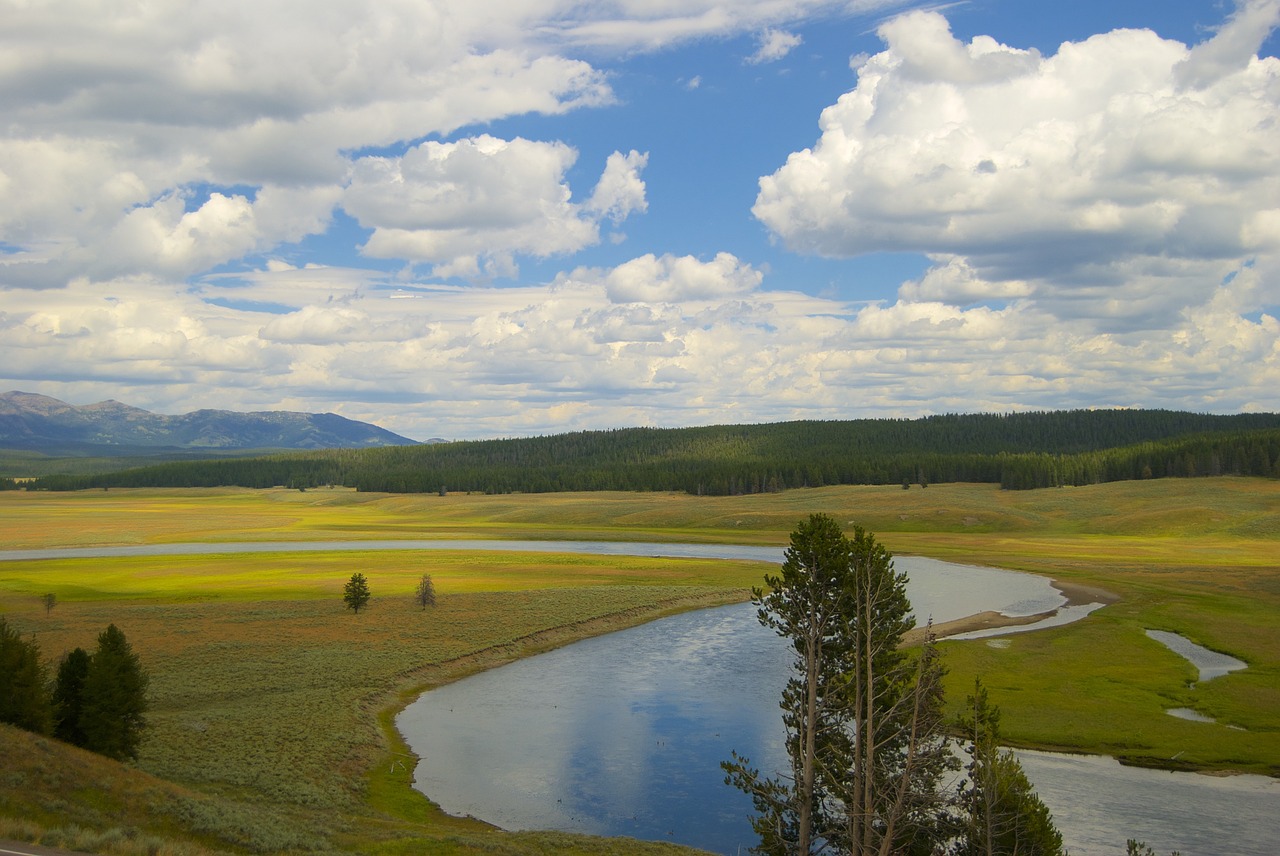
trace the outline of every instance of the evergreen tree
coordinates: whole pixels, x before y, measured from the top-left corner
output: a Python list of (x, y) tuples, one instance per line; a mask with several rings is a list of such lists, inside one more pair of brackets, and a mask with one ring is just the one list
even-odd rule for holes
[(933, 853), (947, 834), (948, 814), (939, 781), (944, 771), (955, 766), (947, 748), (942, 685), (943, 669), (930, 631), (921, 650), (913, 656), (901, 648), (904, 635), (916, 625), (906, 593), (907, 575), (895, 571), (890, 553), (861, 527), (856, 527), (850, 540), (851, 568), (845, 580), (846, 598), (855, 607), (848, 618), (847, 666), (840, 690), (848, 710), (848, 750), (829, 787), (843, 805), (842, 824), (827, 835), (852, 854)]
[(436, 606), (436, 597), (433, 580), (430, 574), (424, 573), (419, 581), (415, 594), (415, 600), (424, 611), (427, 606)]
[(98, 638), (98, 647), (90, 659), (83, 683), (79, 723), (84, 739), (84, 748), (119, 760), (136, 759), (145, 723), (144, 713), (148, 707), (146, 693), (149, 679), (123, 633), (112, 623)]
[(975, 693), (967, 698), (967, 711), (957, 723), (971, 761), (965, 766), (967, 777), (960, 785), (958, 799), (963, 815), (963, 831), (953, 851), (954, 856), (1061, 856), (1064, 852), (1062, 837), (1054, 825), (1049, 809), (1037, 795), (1014, 754), (998, 747), (1000, 709), (989, 703), (987, 689), (975, 680)]
[(781, 698), (791, 769), (787, 777), (765, 778), (737, 753), (724, 766), (727, 782), (750, 794), (758, 814), (751, 822), (762, 839), (755, 852), (772, 856), (804, 856), (821, 851), (856, 854), (934, 852), (947, 835), (945, 805), (937, 781), (949, 764), (942, 711), (941, 667), (931, 639), (916, 657), (899, 650), (903, 635), (915, 625), (905, 593), (906, 577), (894, 571), (891, 556), (871, 535), (858, 527), (848, 539), (828, 516), (816, 513), (794, 531), (779, 575), (764, 578), (769, 590), (753, 589), (759, 620), (790, 641), (794, 656), (793, 671)]
[(726, 781), (751, 795), (758, 815), (751, 822), (762, 842), (754, 852), (776, 856), (811, 853), (827, 823), (824, 812), (829, 803), (821, 789), (820, 770), (832, 763), (833, 742), (841, 742), (845, 710), (838, 697), (846, 617), (853, 605), (845, 601), (846, 587), (842, 584), (850, 568), (850, 545), (837, 524), (828, 515), (814, 514), (793, 532), (779, 575), (765, 575), (767, 589), (753, 588), (753, 601), (758, 607), (758, 621), (789, 641), (793, 651), (793, 672), (784, 689), (781, 702), (792, 774), (786, 779), (763, 778), (747, 759), (734, 753), (733, 760), (722, 765), (728, 774)]
[(17, 630), (9, 626), (5, 619), (0, 618), (0, 721), (37, 733), (48, 733), (52, 722), (46, 671), (41, 661), (38, 644), (34, 640), (24, 641)]
[(357, 614), (367, 603), (371, 597), (366, 578), (359, 572), (353, 574), (349, 581), (345, 584), (343, 599), (345, 604)]
[(78, 647), (66, 655), (59, 664), (52, 699), (54, 711), (54, 737), (81, 747), (87, 744), (81, 724), (85, 681), (88, 675), (91, 659), (89, 653)]

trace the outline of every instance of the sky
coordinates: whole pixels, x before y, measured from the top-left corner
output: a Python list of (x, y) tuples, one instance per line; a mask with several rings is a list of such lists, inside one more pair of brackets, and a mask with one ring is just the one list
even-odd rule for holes
[(1115, 407), (1168, 408), (1208, 413), (1280, 410), (1280, 0), (973, 0), (941, 4), (900, 0), (160, 0), (0, 0), (0, 386), (83, 404), (112, 399), (170, 415), (202, 408), (334, 412), (415, 438), (482, 439), (605, 429)]

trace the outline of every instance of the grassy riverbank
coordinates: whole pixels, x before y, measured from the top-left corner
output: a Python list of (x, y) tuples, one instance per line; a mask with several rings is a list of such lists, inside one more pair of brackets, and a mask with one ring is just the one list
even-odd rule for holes
[[(751, 563), (531, 554), (369, 552), (5, 562), (0, 568), (0, 608), (10, 622), (35, 635), (47, 659), (92, 640), (109, 621), (121, 626), (153, 675), (152, 729), (136, 768), (125, 768), (7, 730), (0, 732), (6, 755), (20, 760), (0, 780), (0, 814), (43, 826), (130, 827), (173, 843), (164, 847), (272, 851), (291, 847), (369, 852), (660, 853), (663, 846), (555, 835), (512, 835), (438, 813), (408, 788), (411, 764), (390, 725), (392, 712), (422, 688), (534, 651), (697, 605), (742, 598), (763, 572)], [(1273, 618), (1280, 603), (1280, 483), (1252, 478), (1141, 482), (1035, 492), (1003, 492), (990, 486), (938, 485), (925, 489), (843, 487), (744, 497), (703, 498), (663, 494), (560, 494), (517, 496), (393, 496), (340, 491), (119, 491), (66, 494), (0, 493), (0, 541), (6, 548), (198, 541), (424, 538), (549, 538), (701, 541), (782, 544), (800, 517), (819, 510), (872, 529), (892, 551), (1029, 570), (1112, 591), (1122, 598), (1082, 624), (1011, 638), (999, 648), (982, 641), (946, 644), (953, 704), (960, 702), (978, 671), (1004, 711), (1003, 730), (1017, 744), (1113, 753), (1138, 761), (1280, 774), (1280, 635)], [(1142, 634), (1147, 627), (1176, 631), (1249, 662), (1249, 669), (1191, 688), (1191, 667)], [(341, 583), (356, 570), (368, 575), (376, 600), (357, 617), (341, 610)], [(136, 787), (177, 789), (153, 809), (118, 810), (116, 796)], [(412, 605), (411, 590), (423, 571), (434, 577), (441, 604), (425, 612)], [(1170, 718), (1168, 707), (1191, 707), (1220, 720), (1212, 725)], [(37, 598), (54, 591), (59, 603), (47, 617)]]

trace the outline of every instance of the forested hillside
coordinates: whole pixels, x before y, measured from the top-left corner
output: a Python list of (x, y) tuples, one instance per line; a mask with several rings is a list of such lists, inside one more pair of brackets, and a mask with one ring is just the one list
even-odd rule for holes
[(940, 482), (990, 482), (1012, 489), (1086, 484), (1129, 479), (1231, 474), (1280, 477), (1280, 414), (1212, 415), (1165, 411), (1106, 410), (984, 415), (949, 415), (907, 420), (808, 421), (776, 424), (667, 429), (638, 428), (573, 433), (543, 437), (354, 450), (327, 450), (232, 460), (179, 462), (85, 477), (49, 476), (26, 485), (38, 489), (237, 485), (246, 487), (344, 485), (367, 491), (407, 492), (468, 491), (493, 493), (610, 490), (672, 490), (715, 495), (778, 491), (797, 487), (842, 484), (926, 484)]

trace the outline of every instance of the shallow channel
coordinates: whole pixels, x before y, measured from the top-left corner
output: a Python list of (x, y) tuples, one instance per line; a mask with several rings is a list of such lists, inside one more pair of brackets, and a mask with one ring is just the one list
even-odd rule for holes
[(1149, 629), (1145, 631), (1147, 636), (1159, 642), (1188, 661), (1199, 670), (1199, 681), (1207, 681), (1247, 667), (1247, 663), (1229, 655), (1216, 652), (1195, 643), (1176, 633)]

